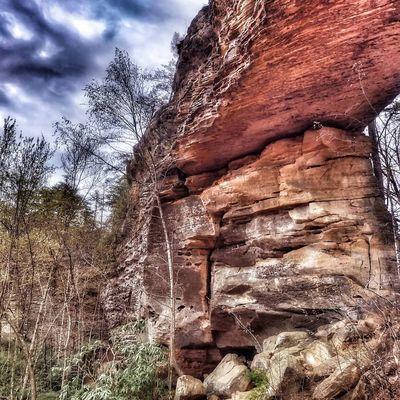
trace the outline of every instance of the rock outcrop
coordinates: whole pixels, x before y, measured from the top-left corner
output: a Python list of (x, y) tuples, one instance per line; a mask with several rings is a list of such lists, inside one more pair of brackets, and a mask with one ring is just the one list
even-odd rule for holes
[(400, 16), (400, 4), (395, 0), (354, 1), (286, 0), (265, 1), (261, 0), (213, 0), (208, 8), (202, 11), (189, 29), (187, 38), (181, 45), (181, 53), (175, 85), (176, 93), (175, 101), (179, 123), (177, 127), (183, 138), (179, 140), (179, 164), (182, 170), (191, 175), (224, 167), (230, 161), (263, 149), (269, 141), (306, 131), (314, 121), (347, 129), (360, 129), (398, 93), (400, 56), (397, 44)]
[[(251, 359), (264, 339), (273, 336), (290, 342), (290, 335), (282, 339), (282, 332), (300, 331), (307, 336), (299, 349), (310, 364), (321, 365), (331, 357), (331, 348), (324, 342), (308, 341), (324, 326), (349, 319), (358, 321), (377, 304), (379, 297), (392, 297), (397, 288), (391, 225), (373, 174), (370, 139), (362, 134), (363, 127), (400, 91), (400, 5), (397, 0), (305, 1), (214, 0), (200, 12), (189, 29), (187, 38), (181, 43), (174, 98), (153, 123), (151, 130), (163, 128), (164, 138), (174, 143), (174, 167), (169, 169), (163, 182), (163, 208), (174, 251), (174, 267), (177, 281), (176, 338), (178, 361), (185, 373), (199, 376), (212, 370), (225, 355), (233, 352)], [(146, 172), (132, 162), (132, 211), (127, 224), (131, 227), (121, 254), (120, 271), (109, 285), (104, 297), (104, 305), (110, 325), (117, 325), (124, 320), (141, 316), (149, 320), (149, 336), (167, 344), (169, 322), (167, 269), (160, 220), (156, 214), (146, 218), (141, 211), (145, 200), (145, 189), (138, 183)], [(298, 370), (297, 356), (288, 353), (285, 365), (289, 375)], [(353, 386), (355, 374), (353, 363), (336, 373), (345, 374)], [(317, 386), (315, 398), (322, 398), (333, 386)], [(338, 380), (335, 371), (329, 371), (327, 379)], [(281, 344), (270, 342), (272, 353)]]
[[(393, 368), (399, 350), (393, 353), (387, 358), (381, 358), (393, 344), (393, 337), (385, 325), (387, 321), (370, 316), (364, 320), (340, 322), (334, 325), (321, 326), (314, 334), (304, 331), (282, 332), (265, 340), (261, 352), (254, 357), (249, 370), (236, 355), (228, 354), (211, 374), (205, 379), (204, 384), (209, 399), (217, 393), (219, 399), (246, 400), (297, 399), (329, 400), (340, 398), (348, 400), (375, 399), (397, 399), (400, 394), (396, 383), (398, 379)], [(359, 379), (369, 368), (373, 370), (375, 379), (380, 379), (378, 390), (364, 374), (364, 379)], [(238, 380), (241, 371), (247, 371), (247, 381)], [(242, 383), (247, 390), (240, 390), (238, 382)], [(186, 399), (195, 400), (195, 395)]]

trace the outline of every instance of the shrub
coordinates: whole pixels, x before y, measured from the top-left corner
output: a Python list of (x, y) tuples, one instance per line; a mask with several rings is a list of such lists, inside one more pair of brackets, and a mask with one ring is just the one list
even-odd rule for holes
[(40, 394), (38, 396), (38, 400), (57, 400), (59, 397), (57, 393), (55, 392), (50, 392), (46, 393)]
[(142, 324), (137, 324), (128, 325), (116, 331), (112, 338), (112, 348), (113, 360), (108, 363), (107, 368), (95, 368), (96, 362), (93, 362), (93, 356), (103, 345), (98, 343), (93, 347), (86, 346), (83, 350), (69, 360), (68, 368), (68, 381), (61, 391), (60, 400), (161, 400), (167, 397), (166, 383), (160, 377), (159, 371), (166, 365), (167, 359), (165, 350), (160, 346), (149, 343), (141, 343), (137, 338), (143, 330)]
[[(12, 354), (15, 350), (11, 346), (9, 351), (4, 350), (4, 351), (0, 349), (0, 397), (4, 397), (9, 396), (11, 388), (12, 362)], [(14, 380), (16, 383), (19, 382), (23, 373), (23, 362), (18, 351), (16, 355), (15, 366), (15, 371)]]
[(265, 372), (266, 371), (258, 370), (254, 370), (249, 372), (249, 377), (251, 381), (254, 386), (254, 388), (251, 392), (250, 397), (249, 395), (249, 400), (262, 400), (267, 390), (269, 385), (268, 378)]

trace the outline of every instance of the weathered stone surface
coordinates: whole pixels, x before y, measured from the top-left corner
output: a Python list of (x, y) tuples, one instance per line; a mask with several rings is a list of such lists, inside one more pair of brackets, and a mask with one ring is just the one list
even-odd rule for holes
[(240, 360), (237, 355), (231, 354), (227, 354), (222, 360), (215, 370), (210, 374), (207, 377), (204, 382), (204, 386), (206, 387), (207, 393), (215, 394), (223, 398), (230, 398), (234, 393), (246, 391), (250, 385), (250, 379), (248, 375), (248, 369)]
[(263, 346), (263, 352), (255, 356), (251, 365), (251, 370), (262, 371), (265, 373), (267, 385), (264, 391), (262, 398), (264, 400), (270, 399), (280, 395), (285, 392), (288, 393), (289, 388), (296, 390), (296, 382), (301, 381), (306, 375), (305, 365), (303, 353), (306, 348), (312, 350), (312, 345), (310, 346), (312, 339), (306, 332), (295, 332), (283, 332), (278, 335), (265, 340)]
[[(346, 135), (342, 130), (324, 128), (295, 139), (285, 139), (275, 142), (264, 150), (259, 159), (229, 173), (200, 195), (211, 214), (223, 216), (217, 248), (211, 253), (212, 267), (211, 300), (211, 324), (217, 333), (216, 342), (219, 347), (251, 346), (251, 339), (240, 334), (234, 315), (249, 324), (262, 338), (297, 325), (314, 329), (332, 316), (328, 312), (322, 315), (319, 311), (315, 319), (311, 315), (316, 310), (331, 309), (333, 304), (339, 309), (356, 308), (370, 299), (372, 294), (368, 289), (390, 289), (394, 283), (391, 240), (383, 235), (385, 224), (389, 224), (382, 204), (377, 194), (369, 159), (369, 145), (367, 137)], [(382, 265), (386, 271), (382, 275)]]
[(214, 0), (208, 9), (203, 10), (190, 29), (188, 37), (181, 45), (181, 55), (176, 80), (179, 120), (183, 121), (179, 127), (183, 135), (179, 148), (180, 167), (187, 173), (192, 174), (223, 167), (229, 161), (259, 150), (268, 142), (304, 131), (316, 121), (346, 128), (360, 128), (375, 116), (375, 110), (379, 110), (399, 92), (399, 78), (400, 52), (397, 45), (400, 12), (397, 0), (322, 2), (318, 0), (303, 1), (277, 0), (266, 2), (258, 0)]
[[(162, 186), (164, 210), (172, 242), (177, 286), (177, 359), (184, 371), (197, 376), (210, 371), (227, 352), (236, 351), (249, 357), (265, 338), (276, 336), (265, 348), (258, 360), (266, 366), (277, 353), (276, 340), (283, 332), (306, 331), (320, 340), (313, 348), (304, 347), (308, 342), (284, 348), (288, 356), (303, 359), (308, 374), (325, 378), (337, 367), (328, 356), (333, 342), (325, 346), (328, 331), (340, 341), (338, 356), (345, 357), (350, 341), (339, 337), (340, 326), (332, 325), (345, 317), (358, 321), (379, 296), (391, 296), (398, 285), (394, 264), (391, 224), (376, 184), (370, 158), (370, 140), (360, 132), (365, 125), (400, 89), (400, 52), (396, 37), (400, 34), (399, 4), (396, 0), (353, 1), (215, 0), (201, 12), (189, 29), (187, 38), (181, 43), (174, 99), (153, 125), (164, 124), (177, 135), (176, 152), (179, 161)], [(152, 339), (168, 344), (168, 284), (164, 241), (158, 214), (146, 219), (140, 211), (145, 201), (145, 189), (135, 186), (131, 190), (133, 211), (127, 225), (133, 226), (122, 249), (120, 268), (105, 295), (105, 307), (110, 325), (138, 316), (147, 318)]]
[[(204, 384), (209, 392), (215, 391), (223, 398), (230, 396), (230, 400), (241, 400), (304, 399), (327, 400), (339, 398), (345, 400), (360, 400), (368, 398), (397, 399), (398, 362), (396, 358), (397, 345), (393, 345), (393, 340), (399, 342), (393, 332), (387, 336), (387, 321), (380, 320), (374, 313), (362, 320), (354, 321), (348, 319), (320, 328), (316, 336), (303, 331), (282, 332), (266, 339), (263, 344), (263, 351), (254, 357), (251, 364), (251, 374), (236, 355), (229, 354), (205, 380)], [(239, 385), (245, 371), (245, 376), (252, 377), (252, 384)], [(345, 338), (338, 349), (336, 335)], [(246, 387), (248, 391), (234, 390), (240, 386)], [(359, 335), (352, 334), (357, 328), (361, 329)], [(387, 349), (388, 343), (392, 353), (388, 356)], [(375, 329), (371, 330), (372, 325)]]
[(356, 385), (361, 375), (360, 369), (354, 361), (350, 360), (344, 365), (340, 366), (336, 369), (334, 373), (327, 378), (317, 386), (313, 393), (313, 399), (318, 400), (329, 400), (336, 397), (340, 394), (345, 394)]
[(190, 376), (185, 375), (178, 378), (176, 388), (175, 396), (174, 400), (207, 400), (206, 392), (205, 388), (203, 384), (200, 380)]
[(211, 373), (222, 358), (221, 352), (216, 348), (209, 348), (185, 348), (176, 350), (176, 355), (177, 361), (182, 370), (191, 375), (195, 376), (202, 379), (204, 374)]
[(266, 373), (268, 383), (268, 387), (263, 398), (265, 400), (273, 398), (292, 386), (295, 386), (295, 382), (304, 376), (303, 367), (300, 359), (290, 354), (286, 351), (282, 351), (273, 356), (270, 361), (270, 366)]
[(231, 400), (251, 400), (252, 396), (253, 398), (253, 392), (251, 391), (247, 391), (249, 392), (237, 392), (232, 396)]
[(340, 199), (360, 198), (376, 194), (371, 176), (366, 175), (370, 146), (367, 136), (353, 135), (333, 128), (323, 128), (317, 131), (307, 131), (304, 136), (298, 136), (292, 139), (284, 139), (267, 146), (256, 161), (230, 172), (205, 191), (201, 196), (208, 210), (213, 213), (220, 213), (230, 208), (234, 208), (225, 218), (233, 218), (236, 210), (262, 201), (263, 210), (258, 207), (256, 211), (267, 211), (286, 206), (310, 203), (314, 201), (326, 201)]
[(327, 343), (320, 341), (315, 341), (301, 353), (305, 364), (310, 367), (318, 373), (318, 369), (334, 356), (334, 354), (331, 348)]

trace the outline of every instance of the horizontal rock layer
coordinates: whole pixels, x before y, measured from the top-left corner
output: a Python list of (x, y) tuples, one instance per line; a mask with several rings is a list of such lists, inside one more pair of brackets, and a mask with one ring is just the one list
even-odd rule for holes
[(400, 92), (400, 50), (397, 44), (400, 27), (400, 3), (396, 0), (334, 0), (295, 0), (215, 0), (198, 17), (188, 32), (188, 36), (181, 46), (181, 54), (176, 81), (177, 128), (182, 135), (178, 149), (179, 165), (186, 173), (193, 174), (223, 167), (228, 162), (245, 154), (261, 150), (267, 142), (305, 131), (315, 121), (345, 129), (359, 129), (375, 117), (377, 112)]
[[(208, 315), (214, 343), (220, 349), (253, 347), (254, 343), (252, 336), (242, 330), (244, 325), (260, 339), (284, 329), (302, 328), (315, 329), (318, 325), (340, 318), (343, 312), (355, 312), (373, 296), (369, 289), (376, 291), (390, 290), (394, 283), (393, 254), (389, 220), (377, 191), (369, 157), (369, 140), (364, 136), (350, 134), (333, 128), (324, 128), (317, 131), (311, 131), (292, 139), (282, 139), (266, 147), (258, 157), (240, 168), (231, 170), (200, 194), (180, 200), (168, 206), (168, 210), (174, 209), (170, 229), (178, 234), (173, 243), (189, 256), (181, 265), (177, 255), (178, 280), (185, 289), (182, 293), (182, 314), (188, 306), (198, 312), (205, 311), (204, 318)], [(189, 202), (196, 205), (203, 218), (193, 218), (187, 213), (188, 230), (183, 229), (180, 215)], [(198, 289), (202, 278), (204, 289), (207, 284), (207, 267), (211, 275), (208, 309), (203, 296), (206, 292)], [(195, 332), (191, 321), (181, 327), (182, 333)], [(200, 261), (193, 244), (208, 251)], [(200, 345), (190, 333), (191, 343), (182, 343), (183, 346)], [(189, 265), (190, 275), (181, 274)], [(195, 303), (194, 293), (199, 294)]]

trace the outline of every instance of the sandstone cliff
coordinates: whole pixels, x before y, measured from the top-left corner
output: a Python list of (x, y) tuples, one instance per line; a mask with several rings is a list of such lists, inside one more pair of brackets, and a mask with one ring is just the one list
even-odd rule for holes
[[(362, 134), (363, 127), (400, 91), (400, 4), (397, 0), (305, 1), (214, 0), (200, 12), (190, 27), (186, 39), (181, 43), (174, 98), (153, 123), (152, 130), (163, 128), (164, 140), (174, 141), (174, 167), (165, 172), (164, 209), (174, 248), (174, 261), (178, 285), (177, 302), (177, 343), (180, 365), (186, 372), (197, 375), (209, 372), (228, 351), (251, 357), (265, 338), (285, 331), (304, 330), (314, 333), (322, 326), (349, 318), (358, 321), (379, 296), (392, 296), (397, 288), (391, 225), (377, 187), (370, 159), (371, 146), (368, 138)], [(145, 198), (144, 189), (137, 183), (145, 172), (132, 162), (132, 211), (127, 224), (130, 228), (122, 251), (119, 273), (109, 284), (103, 299), (109, 324), (113, 326), (138, 315), (146, 317), (150, 324), (150, 336), (167, 343), (168, 320), (166, 267), (158, 215), (149, 220), (140, 212)]]

